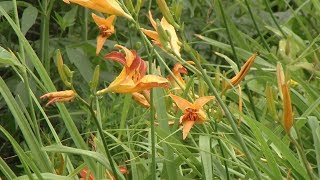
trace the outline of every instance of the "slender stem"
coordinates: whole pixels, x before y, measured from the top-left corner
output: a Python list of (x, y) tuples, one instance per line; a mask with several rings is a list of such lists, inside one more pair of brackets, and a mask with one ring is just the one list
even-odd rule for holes
[(81, 7), (82, 19), (83, 19), (82, 28), (82, 40), (87, 41), (88, 37), (88, 9), (83, 7)]
[(98, 131), (100, 135), (104, 148), (107, 155), (107, 157), (109, 161), (111, 168), (116, 179), (123, 179), (120, 172), (119, 171), (116, 167), (115, 164), (114, 160), (113, 160), (110, 152), (107, 145), (106, 138), (105, 140), (103, 130), (102, 128), (91, 105), (90, 105), (83, 99), (78, 95), (77, 96), (77, 97), (80, 101), (81, 102), (88, 108), (91, 114), (98, 129)]
[(250, 153), (243, 139), (241, 134), (238, 129), (237, 125), (235, 122), (235, 120), (227, 106), (224, 103), (218, 93), (216, 89), (213, 85), (209, 77), (201, 66), (199, 58), (197, 58), (193, 51), (193, 49), (186, 43), (182, 43), (185, 45), (184, 49), (188, 52), (194, 61), (198, 69), (200, 70), (203, 77), (209, 88), (213, 93), (216, 99), (223, 110), (235, 134), (238, 139), (239, 143), (243, 150), (248, 160), (248, 162), (253, 170), (257, 178), (258, 179), (262, 179), (262, 178), (259, 171), (256, 166)]
[(308, 162), (305, 152), (302, 147), (303, 146), (300, 146), (298, 142), (289, 134), (288, 135), (291, 141), (296, 147), (302, 159), (304, 165), (311, 180), (315, 179), (314, 178), (312, 170)]
[[(221, 0), (218, 0), (219, 7), (222, 15), (223, 19), (227, 32), (229, 41), (234, 57), (236, 61), (237, 66), (240, 67), (239, 59), (238, 58), (236, 53), (234, 44), (232, 40), (231, 34), (229, 29), (228, 26), (226, 18), (224, 11), (224, 10), (220, 1)], [(255, 117), (257, 121), (259, 121), (259, 117), (257, 111), (256, 113), (256, 108), (254, 104), (253, 99), (251, 95), (250, 91), (246, 83), (244, 87), (245, 89), (247, 95), (248, 95), (252, 110), (253, 110), (254, 114)]]
[(274, 16), (268, 1), (266, 0), (264, 0), (266, 6), (269, 13), (275, 24), (285, 39), (286, 38), (288, 37), (286, 35), (278, 23)]
[(251, 10), (250, 5), (247, 0), (245, 0), (245, 3), (247, 7), (249, 13), (254, 25), (256, 30), (257, 30), (257, 32), (261, 39), (264, 46), (267, 50), (269, 53), (270, 51), (270, 49), (266, 41), (262, 35), (258, 27), (253, 15)]

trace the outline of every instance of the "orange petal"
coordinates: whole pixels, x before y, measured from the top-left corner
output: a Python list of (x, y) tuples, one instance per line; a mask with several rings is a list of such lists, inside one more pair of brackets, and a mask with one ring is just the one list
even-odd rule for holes
[(113, 14), (118, 16), (122, 16), (128, 18), (128, 19), (132, 19), (132, 18), (129, 14), (125, 13), (123, 9), (120, 6), (117, 1), (113, 0), (107, 0), (109, 1), (103, 0), (64, 0), (64, 2), (68, 3), (72, 2), (91, 9), (108, 14)]
[(104, 37), (100, 35), (97, 37), (96, 53), (98, 55), (100, 52), (104, 44), (107, 39), (107, 37)]
[(66, 91), (61, 91), (53, 92), (45, 94), (39, 98), (42, 98), (40, 99), (47, 98), (62, 97), (68, 97), (75, 96), (75, 92), (72, 90), (64, 90)]
[(156, 87), (169, 88), (168, 84), (168, 80), (165, 78), (155, 75), (144, 75), (139, 81), (136, 86), (132, 91), (134, 92), (138, 92)]
[(193, 106), (193, 104), (185, 99), (182, 98), (178, 96), (171, 94), (169, 94), (169, 95), (177, 105), (179, 108), (180, 109), (183, 111), (188, 108), (192, 108)]
[(151, 11), (149, 11), (148, 14), (149, 16), (148, 17), (152, 25), (155, 30), (157, 29), (157, 25), (154, 19), (153, 19)]
[(146, 108), (149, 108), (150, 106), (149, 102), (147, 100), (144, 95), (141, 94), (137, 92), (133, 92), (135, 93), (132, 93), (132, 98), (142, 106)]
[(135, 58), (134, 54), (128, 49), (126, 47), (116, 44), (115, 47), (123, 49), (126, 55), (125, 58), (126, 59), (126, 63), (127, 67), (130, 67), (132, 63)]
[(157, 42), (160, 42), (160, 38), (157, 32), (155, 31), (149, 30), (142, 28), (140, 28), (141, 31), (148, 36)]
[(97, 15), (93, 13), (92, 12), (92, 17), (96, 24), (99, 26), (103, 25), (110, 28), (112, 26), (116, 16), (114, 15), (109, 16), (108, 18), (104, 18)]
[(198, 117), (196, 121), (196, 123), (203, 123), (207, 118), (207, 116), (205, 112), (201, 109), (197, 112)]
[(208, 102), (214, 99), (214, 96), (204, 96), (202, 97), (201, 97), (195, 100), (194, 105), (196, 109), (200, 109)]
[(196, 121), (184, 121), (183, 124), (183, 141), (187, 136), (187, 135), (193, 126), (195, 122)]

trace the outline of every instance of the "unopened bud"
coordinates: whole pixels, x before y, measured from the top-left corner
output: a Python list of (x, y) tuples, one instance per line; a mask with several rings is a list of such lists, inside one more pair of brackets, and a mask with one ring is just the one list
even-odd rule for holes
[(170, 10), (167, 5), (165, 0), (156, 0), (156, 1), (161, 12), (167, 21), (168, 22), (177, 29), (179, 29), (180, 28), (178, 24), (175, 21), (170, 11)]

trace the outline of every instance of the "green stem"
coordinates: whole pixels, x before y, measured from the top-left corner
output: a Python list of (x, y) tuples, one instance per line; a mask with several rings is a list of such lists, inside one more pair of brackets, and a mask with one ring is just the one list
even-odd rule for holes
[(278, 23), (274, 16), (271, 8), (268, 1), (266, 0), (264, 0), (266, 6), (269, 13), (275, 24), (285, 39), (286, 38), (288, 37), (286, 35)]
[[(238, 58), (236, 53), (234, 44), (232, 40), (232, 35), (231, 37), (230, 28), (229, 30), (225, 14), (221, 3), (220, 0), (218, 0), (218, 2), (223, 19), (227, 32), (229, 41), (234, 57), (236, 61), (237, 66), (240, 67), (239, 59)], [(251, 106), (252, 109), (254, 113), (254, 115), (257, 121), (259, 121), (259, 117), (254, 104), (253, 99), (251, 95), (250, 91), (246, 83), (244, 87), (246, 92), (246, 93), (248, 96)]]
[(257, 31), (257, 32), (261, 39), (265, 48), (266, 48), (269, 53), (270, 53), (270, 49), (266, 41), (262, 35), (258, 27), (253, 15), (249, 4), (247, 0), (245, 0), (245, 3), (247, 7), (249, 13), (255, 27)]
[(216, 89), (213, 85), (209, 77), (201, 66), (199, 58), (197, 58), (192, 49), (188, 44), (184, 43), (185, 47), (184, 48), (190, 55), (194, 61), (197, 67), (201, 72), (202, 76), (207, 84), (209, 88), (213, 93), (216, 99), (223, 110), (235, 134), (238, 139), (239, 143), (243, 150), (248, 160), (248, 162), (253, 170), (257, 178), (258, 179), (262, 179), (259, 171), (256, 166), (250, 153), (243, 139), (241, 134), (238, 129), (237, 125), (235, 122), (235, 120), (227, 106), (224, 103), (218, 93)]
[(84, 7), (81, 7), (81, 11), (83, 20), (82, 27), (82, 39), (83, 41), (87, 41), (88, 37), (88, 9)]
[(310, 180), (311, 180), (315, 179), (313, 175), (313, 173), (311, 167), (308, 162), (305, 152), (298, 142), (289, 134), (288, 135), (291, 141), (296, 147), (302, 159), (304, 165), (310, 178)]
[(121, 173), (116, 166), (114, 160), (113, 160), (110, 152), (108, 148), (107, 144), (103, 131), (102, 127), (97, 118), (92, 106), (90, 105), (83, 99), (78, 95), (77, 96), (77, 97), (80, 101), (83, 104), (87, 107), (90, 112), (97, 127), (106, 153), (108, 159), (114, 176), (115, 176), (116, 179), (123, 179), (123, 177)]

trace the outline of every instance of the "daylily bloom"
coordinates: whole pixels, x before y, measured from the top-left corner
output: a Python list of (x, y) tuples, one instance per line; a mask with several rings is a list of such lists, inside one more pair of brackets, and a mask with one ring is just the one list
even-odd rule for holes
[(285, 75), (284, 77), (283, 69), (280, 63), (278, 63), (277, 66), (276, 70), (279, 89), (281, 95), (283, 100), (283, 124), (287, 134), (291, 133), (290, 132), (290, 130), (293, 125), (293, 115), (291, 102), (288, 85), (285, 80)]
[(196, 99), (194, 103), (192, 103), (187, 100), (175, 95), (171, 94), (169, 96), (171, 97), (178, 107), (182, 110), (183, 114), (180, 118), (180, 123), (183, 124), (183, 139), (185, 139), (187, 135), (195, 123), (203, 123), (206, 119), (207, 118), (206, 114), (203, 109), (203, 106), (210, 101), (214, 99), (214, 96), (204, 96), (197, 99)]
[(98, 35), (97, 40), (96, 54), (99, 54), (105, 42), (115, 31), (114, 26), (113, 24), (116, 16), (114, 15), (112, 15), (107, 18), (106, 19), (96, 15), (97, 14), (92, 13), (92, 17), (95, 22), (98, 26), (100, 30), (100, 34)]
[(253, 63), (258, 54), (259, 53), (256, 53), (252, 55), (241, 68), (241, 70), (235, 75), (237, 76), (235, 76), (230, 80), (230, 84), (227, 84), (223, 91), (222, 90), (223, 94), (227, 89), (231, 88), (231, 85), (234, 86), (238, 85), (244, 78), (249, 71), (251, 66), (252, 66)]
[(70, 2), (75, 3), (88, 8), (98, 11), (103, 13), (116, 15), (125, 17), (129, 19), (133, 19), (129, 14), (125, 13), (123, 9), (121, 7), (116, 0), (62, 0), (66, 3), (70, 4)]
[[(167, 22), (167, 20), (163, 17), (161, 20), (160, 24), (164, 30), (165, 30), (169, 33), (170, 37), (170, 44), (171, 48), (176, 54), (180, 56), (180, 47), (179, 42), (175, 29), (171, 24)], [(155, 31), (151, 30), (146, 30), (148, 29), (141, 28), (142, 32), (148, 36), (153, 39), (153, 43), (156, 45), (163, 46), (163, 44), (161, 44), (160, 37), (157, 29), (157, 25), (154, 19), (153, 19), (151, 11), (149, 11), (149, 19)]]
[(75, 93), (73, 90), (64, 90), (66, 91), (61, 91), (48, 93), (43, 95), (43, 96), (40, 97), (41, 99), (48, 98), (51, 100), (45, 105), (48, 106), (54, 103), (59, 102), (66, 102), (70, 101), (74, 99), (76, 94)]
[(147, 70), (147, 66), (146, 62), (139, 57), (134, 50), (130, 50), (120, 45), (116, 45), (114, 46), (124, 50), (125, 55), (119, 52), (112, 52), (103, 57), (106, 59), (110, 59), (118, 62), (124, 65), (124, 67), (119, 76), (106, 88), (97, 92), (97, 95), (101, 95), (108, 92), (125, 93), (129, 93), (138, 92), (156, 87), (161, 87), (168, 88), (168, 79), (155, 75), (146, 75)]

